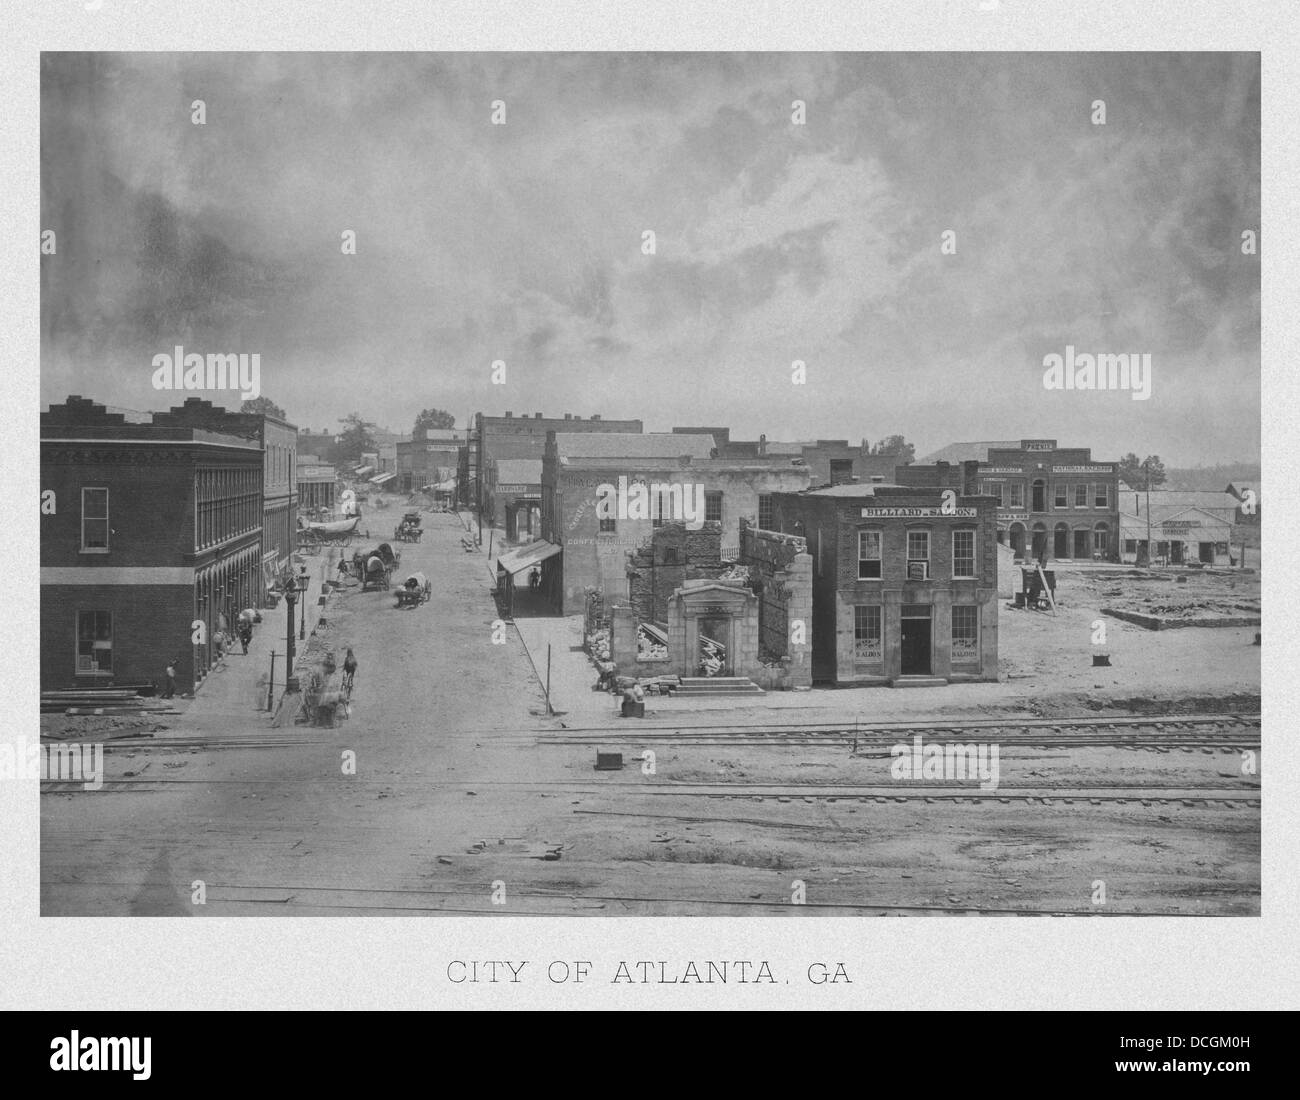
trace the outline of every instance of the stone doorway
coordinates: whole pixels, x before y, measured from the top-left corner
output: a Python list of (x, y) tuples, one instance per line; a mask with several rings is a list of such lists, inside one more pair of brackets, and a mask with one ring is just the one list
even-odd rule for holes
[(697, 646), (698, 676), (731, 676), (732, 646), (732, 621), (730, 616), (703, 616), (698, 619), (698, 642)]

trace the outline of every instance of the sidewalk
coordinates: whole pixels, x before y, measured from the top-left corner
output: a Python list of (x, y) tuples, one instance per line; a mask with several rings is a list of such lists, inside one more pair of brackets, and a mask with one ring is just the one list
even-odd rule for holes
[[(268, 685), (271, 669), (271, 653), (275, 654), (274, 699), (278, 699), (284, 689), (287, 621), (287, 601), (281, 599), (277, 607), (262, 610), (263, 621), (255, 626), (253, 637), (246, 656), (237, 638), (227, 654), (225, 671), (210, 671), (198, 688), (185, 716), (186, 724), (219, 719), (269, 720), (271, 714), (266, 710)], [(310, 583), (305, 596), (299, 596), (294, 608), (295, 665), (300, 664), (300, 655), (310, 640), (311, 632), (324, 611), (319, 601), (323, 579), (337, 563), (337, 552), (331, 562), (328, 551), (300, 559), (306, 564)], [(306, 638), (300, 641), (298, 635), (306, 604)]]
[(542, 685), (546, 683), (548, 643), (551, 648), (551, 703), (556, 713), (581, 721), (604, 722), (619, 715), (620, 698), (607, 692), (596, 692), (592, 690), (600, 675), (582, 648), (583, 615), (565, 617), (517, 617), (514, 622), (530, 654)]

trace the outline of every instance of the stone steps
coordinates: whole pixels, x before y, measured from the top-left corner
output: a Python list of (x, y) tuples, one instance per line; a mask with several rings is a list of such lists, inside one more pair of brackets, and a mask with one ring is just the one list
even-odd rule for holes
[(891, 682), (891, 686), (897, 688), (909, 688), (946, 686), (948, 681), (943, 678), (930, 676), (908, 675), (897, 677)]
[(678, 688), (674, 694), (679, 695), (697, 695), (720, 696), (766, 694), (763, 690), (746, 677), (682, 677)]

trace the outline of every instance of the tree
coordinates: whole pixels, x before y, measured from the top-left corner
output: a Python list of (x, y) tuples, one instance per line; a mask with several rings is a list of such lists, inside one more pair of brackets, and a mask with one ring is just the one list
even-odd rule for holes
[(1118, 474), (1120, 479), (1129, 489), (1142, 491), (1151, 488), (1156, 488), (1166, 482), (1167, 476), (1165, 468), (1157, 455), (1149, 456), (1143, 460), (1139, 460), (1136, 454), (1129, 452), (1118, 461)]
[(900, 466), (911, 463), (915, 460), (915, 449), (913, 444), (908, 443), (901, 434), (894, 434), (887, 437), (872, 447), (870, 453), (874, 456), (890, 456), (898, 458)]
[(263, 395), (243, 402), (240, 408), (240, 413), (256, 413), (276, 417), (283, 420), (287, 419), (287, 415), (284, 409), (273, 402), (267, 397)]
[(362, 419), (358, 413), (354, 412), (338, 421), (345, 426), (332, 451), (331, 460), (335, 463), (358, 462), (363, 452), (376, 450), (376, 445), (371, 433), (377, 425)]
[(420, 428), (441, 429), (452, 429), (455, 425), (454, 415), (444, 410), (434, 407), (424, 409), (417, 415), (414, 426), (413, 435), (419, 432)]

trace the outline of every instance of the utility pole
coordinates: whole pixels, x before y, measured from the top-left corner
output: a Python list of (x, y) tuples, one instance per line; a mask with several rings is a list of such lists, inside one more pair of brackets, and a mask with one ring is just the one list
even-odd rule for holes
[(1150, 470), (1149, 466), (1150, 455), (1143, 461), (1144, 475), (1144, 482), (1146, 506), (1147, 552), (1148, 569), (1150, 568), (1152, 547), (1151, 540), (1150, 494)]

